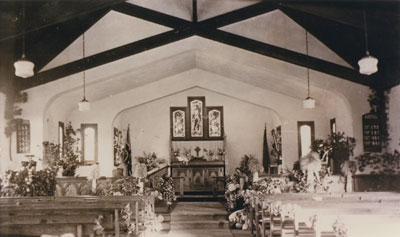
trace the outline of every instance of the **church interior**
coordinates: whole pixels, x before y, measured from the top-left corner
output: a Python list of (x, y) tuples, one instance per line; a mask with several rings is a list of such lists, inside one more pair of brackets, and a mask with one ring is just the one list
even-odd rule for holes
[(0, 236), (258, 236), (335, 237), (399, 236), (400, 205), (400, 1), (337, 1), (213, 0), (20, 0), (2, 0), (0, 8)]

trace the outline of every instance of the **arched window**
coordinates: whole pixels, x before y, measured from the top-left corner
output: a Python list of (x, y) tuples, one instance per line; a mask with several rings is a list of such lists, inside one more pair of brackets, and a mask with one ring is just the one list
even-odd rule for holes
[(58, 128), (58, 138), (59, 150), (60, 156), (62, 156), (64, 152), (63, 149), (64, 151), (64, 123), (59, 121)]
[(336, 134), (336, 122), (335, 118), (334, 118), (330, 120), (330, 132), (332, 136), (335, 132)]
[(314, 130), (314, 122), (312, 121), (299, 121), (298, 124), (298, 136), (299, 154), (299, 158), (300, 158), (308, 154), (311, 150), (311, 146), (314, 141), (315, 137)]
[(87, 164), (92, 164), (97, 162), (97, 124), (82, 124), (81, 126), (82, 146), (82, 163)]

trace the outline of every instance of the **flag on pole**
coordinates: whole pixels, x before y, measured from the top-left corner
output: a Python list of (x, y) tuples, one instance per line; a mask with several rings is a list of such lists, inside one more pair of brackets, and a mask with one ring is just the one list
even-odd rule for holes
[(267, 138), (267, 134), (266, 123), (265, 125), (264, 131), (263, 146), (263, 166), (266, 173), (269, 174), (270, 160), (270, 156), (268, 146)]
[(130, 133), (130, 128), (128, 124), (128, 126), (126, 140), (124, 151), (124, 157), (123, 155), (124, 162), (127, 168), (127, 175), (130, 176), (132, 175), (132, 165), (131, 150)]

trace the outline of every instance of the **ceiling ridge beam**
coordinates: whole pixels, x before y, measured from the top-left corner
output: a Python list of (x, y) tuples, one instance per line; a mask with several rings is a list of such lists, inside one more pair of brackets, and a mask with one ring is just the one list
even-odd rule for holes
[(176, 28), (191, 27), (192, 22), (173, 16), (153, 10), (136, 5), (124, 2), (117, 5), (112, 8), (114, 10), (121, 13), (157, 24), (172, 28)]
[(258, 3), (242, 8), (229, 12), (201, 21), (200, 24), (203, 26), (217, 28), (232, 24), (244, 20), (260, 15), (264, 14), (277, 9), (276, 3), (272, 3), (268, 1), (263, 1)]
[(83, 58), (39, 73), (32, 77), (24, 79), (18, 79), (22, 81), (20, 90), (23, 90), (38, 86), (79, 72), (106, 64), (127, 57), (137, 54), (171, 43), (187, 38), (193, 35), (193, 31), (190, 29), (185, 29), (177, 30), (175, 29), (134, 42), (121, 46)]
[(197, 30), (196, 34), (202, 37), (252, 52), (277, 59), (300, 66), (305, 67), (343, 79), (353, 82), (361, 84), (366, 86), (370, 86), (372, 82), (373, 77), (359, 74), (359, 72), (346, 67), (313, 57), (265, 43), (227, 32), (219, 30), (209, 30), (203, 28)]

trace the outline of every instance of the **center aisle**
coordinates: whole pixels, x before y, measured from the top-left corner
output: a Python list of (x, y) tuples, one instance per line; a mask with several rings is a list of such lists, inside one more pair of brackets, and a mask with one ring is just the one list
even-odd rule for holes
[(218, 202), (177, 202), (171, 213), (170, 229), (168, 233), (161, 233), (156, 236), (185, 237), (201, 237), (205, 236), (210, 237), (231, 237), (233, 236), (229, 228), (229, 223), (227, 219), (228, 212), (225, 210), (226, 204)]

